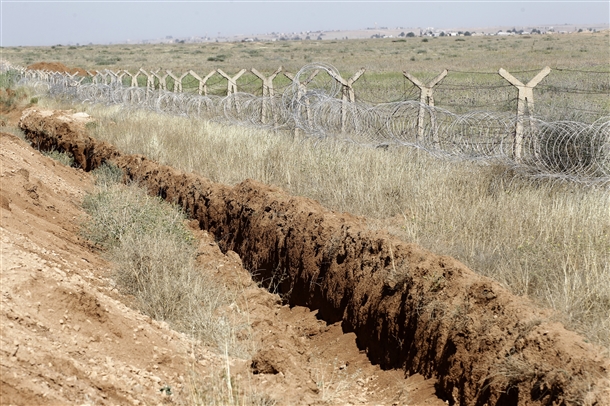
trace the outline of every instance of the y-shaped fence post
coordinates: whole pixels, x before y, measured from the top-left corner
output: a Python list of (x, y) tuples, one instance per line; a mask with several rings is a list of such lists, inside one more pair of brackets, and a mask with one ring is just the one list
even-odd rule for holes
[(141, 73), (140, 71), (136, 72), (136, 74), (135, 75), (126, 70), (123, 72), (131, 78), (130, 85), (130, 87), (138, 87), (137, 76)]
[[(424, 124), (425, 106), (434, 107), (433, 89), (448, 73), (445, 68), (439, 75), (426, 85), (406, 71), (403, 71), (404, 76), (420, 89), (420, 105), (418, 117), (418, 139), (422, 139), (424, 132)], [(434, 146), (439, 147), (439, 142), (436, 127), (436, 119), (433, 111), (430, 111), (430, 117), (432, 128)]]
[(147, 92), (150, 91), (154, 90), (154, 76), (151, 72), (150, 74), (146, 71), (141, 68), (140, 68), (139, 72), (143, 73), (147, 78), (147, 84), (146, 82)]
[(162, 76), (157, 74), (160, 70), (159, 68), (157, 71), (153, 71), (151, 72), (159, 81), (159, 90), (167, 90), (167, 85), (166, 80), (168, 76), (168, 73)]
[(97, 75), (97, 71), (95, 74), (87, 70), (88, 71), (86, 71), (89, 76), (91, 76), (91, 79), (93, 84), (97, 84), (98, 82)]
[(533, 88), (545, 77), (550, 73), (551, 69), (547, 66), (542, 70), (532, 79), (526, 84), (524, 84), (502, 68), (499, 69), (499, 74), (518, 89), (517, 122), (516, 124), (513, 148), (513, 153), (514, 159), (518, 162), (520, 162), (522, 157), (522, 150), (524, 127), (524, 118), (526, 105), (528, 109), (528, 115), (531, 116), (533, 112), (534, 107)]
[(230, 76), (220, 69), (217, 69), (217, 72), (222, 76), (226, 78), (228, 82), (227, 89), (227, 96), (237, 93), (237, 87), (236, 83), (237, 79), (243, 75), (246, 71), (246, 69), (243, 69), (239, 71), (236, 75), (232, 77)]
[[(237, 93), (237, 87), (236, 83), (237, 79), (243, 75), (246, 71), (246, 69), (240, 70), (235, 76), (231, 77), (223, 71), (221, 69), (217, 69), (217, 72), (222, 76), (226, 78), (228, 82), (227, 89), (227, 96)], [(235, 109), (236, 107), (237, 114), (240, 114), (240, 107), (235, 98), (233, 98)]]
[(175, 93), (179, 93), (183, 91), (182, 81), (185, 76), (189, 74), (189, 72), (184, 73), (184, 74), (179, 77), (175, 76), (171, 71), (172, 70), (166, 70), (166, 72), (174, 81), (173, 90)]
[(189, 74), (195, 78), (199, 83), (198, 92), (199, 95), (202, 95), (207, 96), (207, 82), (213, 75), (217, 73), (216, 69), (212, 71), (202, 79), (197, 73), (192, 70), (191, 70), (187, 73)]
[[(301, 83), (297, 80), (296, 76), (288, 72), (284, 72), (284, 76), (291, 80), (297, 87), (297, 93), (296, 97), (297, 107), (300, 106), (300, 101), (307, 91), (306, 87), (315, 77), (319, 73), (319, 69), (315, 69), (312, 73), (307, 80)], [(309, 99), (305, 99), (305, 106), (307, 121), (309, 126), (313, 125), (312, 124), (312, 119), (311, 115)], [(295, 129), (295, 136), (299, 136), (299, 130), (300, 130), (297, 126)]]
[(342, 104), (341, 131), (345, 133), (345, 127), (347, 119), (347, 105), (348, 101), (351, 103), (355, 102), (355, 94), (353, 88), (353, 83), (365, 72), (365, 68), (361, 68), (359, 71), (354, 74), (351, 78), (347, 80), (343, 79), (340, 75), (336, 73), (331, 70), (327, 70), (329, 74), (342, 85)]
[[(271, 98), (274, 96), (274, 92), (273, 81), (278, 74), (282, 71), (283, 67), (281, 65), (274, 73), (267, 77), (254, 68), (251, 68), (251, 72), (259, 78), (262, 82), (262, 97), (263, 97), (261, 109), (261, 121), (264, 125), (266, 123), (267, 107), (267, 98)], [(275, 114), (272, 110), (272, 112), (275, 121)]]
[(116, 83), (122, 82), (122, 78), (124, 75), (125, 74), (120, 71), (115, 72), (111, 70), (107, 70), (110, 80), (110, 84), (113, 85), (118, 84)]

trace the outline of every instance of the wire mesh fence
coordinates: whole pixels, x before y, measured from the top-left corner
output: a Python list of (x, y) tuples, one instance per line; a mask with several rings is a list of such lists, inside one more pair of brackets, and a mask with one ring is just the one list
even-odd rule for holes
[[(111, 104), (169, 114), (279, 130), (297, 131), (306, 136), (322, 139), (332, 138), (379, 147), (408, 146), (423, 149), (439, 157), (490, 162), (499, 161), (529, 175), (603, 186), (610, 186), (610, 84), (608, 72), (562, 70), (546, 79), (536, 95), (536, 112), (523, 117), (517, 117), (517, 93), (515, 87), (498, 75), (489, 73), (474, 75), (470, 72), (451, 72), (434, 88), (435, 106), (419, 102), (420, 91), (412, 84), (404, 87), (411, 98), (391, 102), (373, 103), (357, 96), (353, 102), (346, 101), (343, 85), (334, 79), (339, 74), (334, 67), (324, 64), (308, 64), (276, 89), (274, 95), (263, 95), (260, 78), (251, 75), (237, 87), (250, 92), (231, 92), (226, 80), (218, 75), (208, 75), (206, 94), (200, 94), (201, 82), (191, 75), (181, 76), (182, 91), (169, 91), (177, 88), (173, 78), (154, 76), (152, 86), (131, 86), (134, 82), (131, 77), (111, 75), (82, 78), (60, 73), (26, 74), (21, 70), (21, 83), (56, 97), (64, 97), (78, 102)], [(537, 71), (511, 72), (525, 84)], [(516, 156), (515, 133), (518, 125), (524, 129)], [(152, 78), (137, 76), (135, 83), (145, 83)], [(583, 80), (592, 76), (596, 80)]]

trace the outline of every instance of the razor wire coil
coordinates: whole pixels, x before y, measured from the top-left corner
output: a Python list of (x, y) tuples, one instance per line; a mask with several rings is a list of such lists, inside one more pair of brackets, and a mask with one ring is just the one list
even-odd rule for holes
[[(45, 92), (54, 97), (68, 98), (85, 103), (97, 103), (142, 109), (167, 114), (271, 129), (300, 130), (303, 135), (320, 139), (333, 138), (371, 146), (408, 146), (422, 149), (438, 157), (492, 162), (500, 161), (534, 177), (543, 177), (606, 186), (610, 186), (610, 116), (602, 117), (591, 123), (570, 120), (546, 121), (536, 117), (529, 117), (522, 123), (527, 129), (523, 140), (522, 155), (519, 160), (514, 159), (514, 133), (517, 122), (514, 111), (475, 111), (457, 114), (440, 107), (429, 106), (413, 100), (374, 104), (358, 99), (353, 103), (339, 99), (343, 88), (331, 75), (338, 73), (333, 66), (326, 64), (308, 64), (295, 75), (293, 82), (274, 96), (262, 96), (239, 92), (222, 96), (125, 86), (122, 80), (114, 80), (112, 75), (85, 84), (68, 75), (54, 73), (46, 76), (21, 74), (21, 83), (32, 87), (39, 93)], [(514, 97), (498, 105), (514, 104)], [(226, 85), (226, 81), (217, 80), (214, 86)], [(258, 77), (247, 83), (261, 83)]]

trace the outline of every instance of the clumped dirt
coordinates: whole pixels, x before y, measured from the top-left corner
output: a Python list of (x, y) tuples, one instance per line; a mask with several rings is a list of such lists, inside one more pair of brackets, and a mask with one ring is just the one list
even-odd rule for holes
[[(234, 187), (217, 184), (197, 175), (183, 173), (138, 155), (125, 155), (109, 144), (97, 141), (87, 136), (82, 125), (60, 112), (45, 113), (32, 109), (24, 113), (20, 125), (34, 145), (71, 152), (82, 169), (90, 170), (109, 159), (124, 170), (126, 179), (140, 181), (152, 193), (179, 204), (201, 227), (212, 235), (223, 252), (237, 252), (246, 269), (255, 270), (258, 281), (283, 280), (277, 288), (288, 304), (310, 308), (329, 325), (340, 326), (342, 333), (352, 333), (359, 349), (366, 351), (369, 360), (385, 369), (401, 369), (409, 375), (417, 374), (436, 379), (435, 389), (438, 396), (451, 404), (607, 404), (610, 397), (608, 373), (610, 365), (602, 350), (552, 320), (552, 314), (535, 307), (525, 298), (513, 296), (494, 281), (476, 274), (454, 259), (435, 255), (416, 245), (403, 242), (383, 232), (369, 231), (364, 219), (327, 210), (313, 200), (291, 196), (279, 189), (248, 180)], [(254, 360), (254, 370), (264, 375), (271, 375), (290, 364), (282, 350), (265, 348)]]
[(55, 72), (64, 73), (74, 74), (78, 74), (78, 76), (88, 76), (87, 71), (81, 68), (70, 68), (66, 66), (60, 62), (38, 62), (27, 66), (27, 70), (38, 70)]
[[(91, 176), (81, 169), (68, 168), (42, 155), (25, 142), (10, 134), (0, 133), (1, 290), (0, 325), (0, 405), (71, 404), (189, 404), (194, 388), (206, 390), (223, 383), (227, 360), (211, 349), (126, 306), (132, 301), (118, 292), (111, 279), (111, 266), (90, 243), (79, 236), (79, 225), (86, 215), (79, 206), (86, 192), (93, 189)], [(244, 268), (238, 255), (232, 251), (222, 252), (211, 234), (198, 228), (198, 221), (190, 223), (199, 242), (197, 257), (200, 268), (242, 292), (235, 305), (223, 310), (236, 319), (247, 318), (252, 326), (248, 339), (257, 350), (252, 361), (234, 358), (228, 359), (234, 382), (242, 391), (260, 394), (268, 404), (289, 405), (353, 404), (444, 405), (434, 394), (434, 381), (415, 374), (407, 379), (402, 370), (383, 370), (369, 361), (365, 353), (357, 348), (355, 333), (343, 333), (340, 323), (328, 324), (307, 308), (282, 304), (279, 297), (259, 287)], [(88, 118), (70, 113), (70, 124), (82, 126)], [(160, 390), (171, 386), (171, 397)]]

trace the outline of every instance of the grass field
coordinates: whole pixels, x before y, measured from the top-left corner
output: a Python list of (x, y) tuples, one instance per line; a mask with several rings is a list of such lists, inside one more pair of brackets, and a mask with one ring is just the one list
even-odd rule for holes
[[(99, 119), (91, 134), (115, 144), (126, 153), (140, 153), (186, 171), (192, 171), (220, 182), (231, 184), (250, 178), (285, 188), (294, 194), (311, 197), (334, 209), (368, 217), (370, 227), (385, 228), (408, 241), (417, 242), (437, 253), (453, 255), (480, 273), (491, 276), (518, 294), (529, 296), (542, 305), (557, 310), (557, 318), (588, 336), (590, 340), (610, 346), (610, 193), (607, 189), (519, 178), (503, 167), (437, 160), (420, 151), (403, 148), (377, 149), (328, 141), (314, 143), (290, 135), (145, 112), (128, 112), (118, 108), (78, 105)], [(513, 72), (524, 83), (545, 65), (571, 70), (555, 72), (562, 89), (576, 89), (583, 84), (598, 91), (597, 95), (569, 92), (554, 94), (548, 86), (537, 100), (541, 109), (560, 109), (556, 116), (566, 115), (582, 105), (604, 116), (610, 111), (608, 73), (591, 74), (574, 70), (608, 72), (608, 32), (603, 33), (521, 37), (469, 37), (428, 39), (408, 38), (403, 42), (376, 40), (150, 45), (132, 45), (2, 49), (7, 60), (17, 64), (51, 60), (90, 69), (156, 67), (178, 70), (193, 69), (203, 74), (217, 67), (231, 73), (250, 66), (270, 74), (280, 63), (293, 73), (308, 61), (331, 63), (348, 77), (362, 66), (370, 70), (356, 84), (368, 87), (367, 97), (392, 99), (410, 91), (395, 84), (405, 82), (400, 73), (404, 68), (428, 81), (444, 68), (454, 71), (448, 83), (467, 83), (458, 96), (445, 101), (440, 93), (437, 104), (454, 104), (456, 109), (484, 104), (486, 99), (467, 97), (473, 88), (489, 81), (503, 81), (495, 72), (501, 67)], [(486, 89), (490, 97), (506, 97), (508, 86), (502, 90)], [(55, 107), (75, 107), (41, 99), (40, 104)], [(599, 78), (589, 83), (578, 78), (578, 74)], [(98, 63), (102, 55), (106, 62), (120, 57), (114, 64)], [(251, 75), (244, 75), (244, 81), (256, 82)], [(475, 75), (467, 72), (488, 72)]]
[(382, 75), (391, 72), (399, 73), (406, 69), (415, 74), (435, 75), (443, 69), (480, 72), (496, 72), (501, 67), (509, 70), (522, 70), (539, 69), (547, 65), (560, 68), (608, 67), (608, 32), (607, 32), (552, 35), (445, 37), (425, 38), (345, 40), (339, 41), (291, 41), (236, 43), (212, 43), (137, 45), (107, 45), (32, 47), (2, 47), (3, 57), (12, 63), (25, 66), (40, 61), (59, 61), (69, 66), (87, 69), (125, 69), (135, 71), (142, 67), (146, 69), (169, 69), (179, 71), (193, 70), (204, 74), (218, 67), (229, 72), (254, 67), (261, 71), (271, 72), (281, 65), (293, 73), (308, 62), (323, 62), (333, 64), (346, 76), (362, 67)]
[[(14, 64), (25, 66), (38, 62), (61, 62), (70, 67), (78, 67), (90, 70), (125, 69), (133, 73), (141, 68), (163, 72), (168, 69), (179, 76), (192, 68), (201, 78), (218, 68), (233, 76), (241, 69), (249, 70), (237, 80), (238, 91), (261, 95), (262, 83), (249, 69), (254, 68), (268, 76), (281, 66), (288, 72), (295, 73), (307, 63), (331, 63), (347, 80), (362, 67), (367, 70), (354, 84), (356, 99), (374, 104), (405, 100), (419, 100), (419, 90), (401, 73), (406, 70), (426, 84), (446, 68), (450, 73), (435, 89), (435, 105), (457, 113), (478, 110), (501, 112), (516, 112), (517, 89), (497, 74), (499, 68), (504, 68), (525, 84), (547, 65), (554, 70), (535, 89), (538, 115), (547, 121), (570, 120), (591, 122), (610, 113), (608, 61), (610, 56), (608, 49), (609, 32), (554, 35), (449, 37), (328, 41), (281, 41), (275, 42), (136, 45), (25, 47), (2, 48), (3, 58)], [(227, 81), (216, 73), (207, 83), (210, 95), (226, 95)], [(273, 82), (277, 93), (283, 92), (292, 82), (280, 73)], [(184, 91), (197, 91), (198, 82), (188, 75), (183, 81)], [(146, 77), (139, 75), (139, 86), (145, 86)], [(168, 89), (173, 89), (173, 79), (167, 77)], [(125, 75), (125, 85), (131, 82)]]

